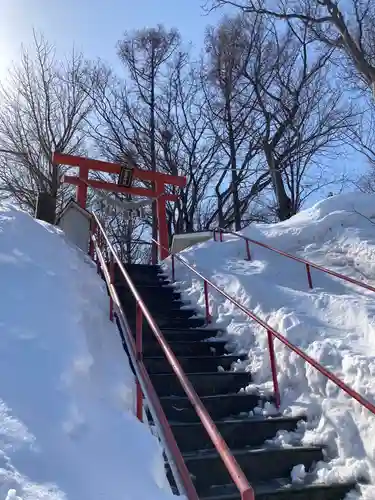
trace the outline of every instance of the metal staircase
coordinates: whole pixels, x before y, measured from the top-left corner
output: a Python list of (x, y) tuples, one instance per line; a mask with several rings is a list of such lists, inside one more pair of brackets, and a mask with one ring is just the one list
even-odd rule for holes
[[(251, 373), (231, 370), (234, 361), (245, 358), (228, 352), (222, 331), (205, 327), (205, 319), (196, 317), (194, 309), (184, 308), (179, 291), (175, 290), (158, 266), (136, 265), (125, 265), (124, 267), (180, 364), (255, 492), (255, 500), (343, 500), (346, 494), (356, 486), (352, 482), (328, 485), (315, 483), (312, 474), (308, 473), (303, 484), (292, 483), (290, 474), (294, 466), (303, 464), (307, 471), (311, 471), (316, 463), (324, 459), (324, 450), (320, 447), (293, 446), (282, 448), (266, 441), (274, 438), (279, 430), (294, 431), (302, 417), (294, 418), (277, 415), (270, 417), (249, 416), (254, 407), (262, 406), (274, 397), (240, 391), (251, 382)], [(143, 361), (188, 469), (200, 500), (240, 500), (241, 496), (219, 454), (216, 450), (202, 423), (180, 383), (147, 321), (143, 321)], [(114, 286), (132, 331), (136, 331), (136, 300), (118, 266), (114, 266)], [(174, 481), (168, 465), (166, 465), (170, 482), (174, 487)]]

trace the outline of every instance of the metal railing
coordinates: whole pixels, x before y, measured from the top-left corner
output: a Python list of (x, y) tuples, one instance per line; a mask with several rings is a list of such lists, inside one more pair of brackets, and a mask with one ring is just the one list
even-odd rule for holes
[(311, 272), (311, 268), (315, 269), (332, 276), (371, 291), (375, 293), (375, 287), (372, 286), (366, 283), (344, 275), (340, 273), (330, 270), (305, 259), (293, 255), (266, 244), (247, 237), (241, 234), (230, 231), (220, 228), (213, 230), (213, 238), (216, 242), (216, 234), (219, 233), (219, 241), (223, 243), (223, 234), (229, 234), (235, 236), (245, 241), (246, 257), (247, 260), (251, 261), (252, 257), (250, 248), (250, 244), (256, 245), (269, 250), (275, 253), (305, 265), (308, 283), (310, 289), (313, 289), (313, 285)]
[[(170, 348), (165, 338), (142, 299), (109, 240), (97, 216), (93, 213), (94, 223), (92, 228), (89, 251), (92, 258), (97, 254), (97, 270), (102, 269), (108, 288), (110, 296), (110, 319), (114, 320), (114, 313), (118, 317), (125, 330), (124, 340), (128, 349), (136, 375), (136, 386), (137, 390), (136, 405), (136, 413), (139, 419), (143, 419), (143, 397), (145, 397), (153, 418), (157, 423), (171, 468), (180, 492), (190, 500), (199, 500), (187, 468), (145, 366), (143, 362), (142, 333), (143, 318), (145, 318), (152, 332), (155, 336), (164, 354), (204, 427), (211, 439), (213, 444), (224, 463), (231, 477), (241, 494), (241, 500), (255, 500), (254, 492), (247, 479), (189, 380), (183, 370), (177, 358)], [(115, 262), (120, 270), (136, 302), (136, 323), (135, 342), (115, 288), (115, 277), (114, 268)], [(103, 255), (103, 248), (105, 244), (110, 258), (109, 271)]]
[[(269, 325), (255, 314), (240, 303), (181, 258), (179, 255), (170, 253), (172, 268), (172, 280), (175, 281), (176, 273), (175, 259), (181, 263), (204, 282), (204, 289), (206, 316), (207, 323), (211, 321), (211, 316), (208, 301), (208, 291), (209, 287), (215, 290), (233, 304), (246, 315), (265, 329), (267, 333), (271, 370), (273, 383), (275, 403), (278, 409), (280, 406), (280, 394), (277, 375), (277, 364), (274, 347), (274, 339), (276, 338), (312, 366), (323, 375), (344, 391), (345, 393), (358, 402), (372, 413), (375, 414), (375, 405), (346, 384), (329, 370), (308, 355), (298, 347), (292, 343), (284, 336)], [(160, 245), (160, 243), (154, 240), (156, 244)]]

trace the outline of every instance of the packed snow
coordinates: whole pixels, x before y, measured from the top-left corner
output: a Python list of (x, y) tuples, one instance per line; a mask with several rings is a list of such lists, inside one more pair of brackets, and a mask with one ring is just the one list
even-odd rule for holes
[[(309, 289), (304, 265), (251, 244), (252, 262), (246, 261), (245, 242), (234, 236), (225, 235), (223, 243), (211, 241), (197, 245), (180, 253), (182, 258), (307, 353), (341, 378), (350, 386), (372, 402), (375, 402), (375, 293), (312, 269), (313, 289)], [(309, 417), (294, 433), (280, 432), (273, 442), (282, 446), (298, 443), (327, 445), (326, 463), (319, 463), (314, 472), (315, 480), (327, 482), (363, 478), (375, 484), (375, 417), (277, 340), (275, 344), (283, 412), (287, 414), (303, 414)], [(242, 232), (246, 236), (375, 286), (375, 196), (355, 193), (332, 197), (282, 223), (253, 225)], [(266, 333), (263, 328), (248, 319), (232, 304), (211, 288), (210, 295), (210, 306), (216, 325), (227, 329), (227, 335), (234, 351), (249, 353), (248, 361), (236, 363), (235, 369), (252, 371), (256, 381), (245, 390), (254, 391), (257, 386), (266, 392), (272, 390)], [(176, 277), (185, 299), (199, 307), (204, 315), (204, 298), (203, 283), (181, 263), (176, 263)], [(292, 480), (301, 483), (307, 473), (301, 466), (292, 471)], [(372, 485), (362, 488), (362, 498), (375, 499), (375, 489)], [(256, 412), (271, 415), (272, 408), (258, 408)]]
[(96, 274), (94, 266), (84, 254), (69, 244), (58, 229), (35, 220), (10, 206), (0, 206), (0, 274), (3, 289), (0, 306), (0, 500), (101, 500), (105, 499), (132, 500), (167, 500), (173, 498), (165, 477), (161, 447), (149, 429), (134, 417), (134, 379), (115, 327), (108, 319), (108, 297), (103, 283)]

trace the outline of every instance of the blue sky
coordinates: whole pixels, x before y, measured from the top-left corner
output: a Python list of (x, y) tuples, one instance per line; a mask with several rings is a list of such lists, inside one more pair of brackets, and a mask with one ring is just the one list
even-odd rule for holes
[(218, 18), (219, 12), (206, 16), (201, 6), (205, 0), (1, 0), (0, 19), (0, 78), (11, 61), (17, 58), (18, 51), (21, 43), (29, 44), (33, 28), (44, 33), (49, 40), (55, 43), (59, 52), (63, 53), (70, 49), (73, 43), (90, 58), (100, 57), (114, 64), (117, 64), (115, 46), (125, 30), (131, 30), (161, 23), (168, 27), (175, 27), (179, 29), (184, 40), (190, 41), (199, 49), (203, 42), (205, 26)]
[[(12, 61), (17, 60), (21, 43), (30, 44), (33, 29), (43, 33), (50, 42), (54, 43), (58, 51), (61, 55), (69, 51), (74, 45), (89, 58), (100, 57), (121, 71), (115, 48), (117, 41), (121, 38), (124, 31), (153, 26), (162, 22), (167, 28), (176, 27), (180, 31), (184, 42), (192, 42), (198, 52), (202, 46), (206, 25), (215, 23), (224, 11), (206, 14), (201, 7), (206, 0), (0, 0), (2, 5), (0, 11), (0, 80), (6, 76), (6, 69)], [(343, 156), (341, 159), (335, 162), (341, 168), (343, 163), (351, 173), (365, 163), (359, 155), (350, 155), (349, 159)]]

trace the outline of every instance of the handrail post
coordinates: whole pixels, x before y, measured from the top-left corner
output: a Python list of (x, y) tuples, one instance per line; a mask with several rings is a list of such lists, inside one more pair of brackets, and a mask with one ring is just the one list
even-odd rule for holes
[(209, 324), (211, 323), (212, 319), (210, 312), (209, 305), (208, 286), (208, 284), (206, 280), (204, 280), (204, 291), (205, 303), (206, 319), (206, 323)]
[(247, 260), (249, 261), (253, 260), (251, 258), (250, 245), (248, 240), (246, 238), (245, 243), (246, 241), (246, 246)]
[(242, 492), (241, 493), (241, 500), (255, 500), (254, 489), (253, 491), (252, 487), (249, 487), (249, 488)]
[(110, 254), (109, 250), (107, 246), (105, 246), (105, 254), (107, 262), (110, 262)]
[[(110, 266), (109, 270), (110, 274), (110, 284), (113, 285), (115, 281), (114, 260), (113, 254), (111, 252), (110, 259)], [(113, 323), (114, 317), (114, 305), (112, 295), (110, 292), (110, 309), (109, 313), (110, 321), (112, 321)]]
[(270, 360), (273, 383), (275, 402), (276, 408), (279, 409), (280, 405), (280, 394), (277, 376), (277, 369), (275, 353), (274, 346), (274, 338), (272, 332), (269, 330), (267, 330), (268, 343)]
[(90, 233), (89, 248), (89, 254), (91, 259), (94, 260), (94, 254), (95, 248), (93, 240), (93, 236), (95, 235), (96, 228), (96, 224), (94, 219), (92, 218), (90, 222), (90, 230), (89, 235)]
[[(102, 235), (98, 228), (97, 231), (97, 242), (98, 250), (101, 251), (102, 249)], [(100, 274), (100, 261), (97, 254), (97, 273)]]
[(175, 280), (175, 259), (174, 254), (171, 254), (171, 258), (172, 272), (172, 281), (174, 284)]
[[(142, 309), (137, 301), (136, 308), (136, 357), (139, 364), (143, 362), (143, 353), (142, 330), (143, 316)], [(137, 379), (136, 384), (136, 416), (142, 423), (143, 419), (143, 396), (141, 387), (139, 382)]]
[(308, 264), (306, 264), (306, 269), (308, 281), (309, 287), (311, 289), (313, 289), (313, 286), (311, 272), (310, 265)]

